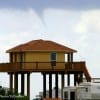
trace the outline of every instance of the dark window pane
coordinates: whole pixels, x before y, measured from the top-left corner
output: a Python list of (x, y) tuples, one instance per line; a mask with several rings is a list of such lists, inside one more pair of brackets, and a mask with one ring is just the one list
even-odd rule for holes
[(68, 92), (64, 92), (64, 99), (68, 99)]
[(56, 53), (51, 53), (51, 61), (56, 61)]

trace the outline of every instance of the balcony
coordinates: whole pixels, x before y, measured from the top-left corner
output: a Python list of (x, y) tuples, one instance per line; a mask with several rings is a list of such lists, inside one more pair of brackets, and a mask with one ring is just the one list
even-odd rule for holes
[(50, 62), (22, 62), (24, 63), (18, 62), (14, 62), (16, 63), (0, 63), (0, 72), (12, 72), (27, 71), (35, 72), (50, 71), (60, 71), (69, 72), (70, 70), (70, 72), (74, 71), (72, 72), (77, 71), (83, 71), (85, 64), (85, 62), (70, 62), (72, 63), (64, 62), (55, 62), (55, 64), (53, 64)]
[(90, 81), (91, 81), (91, 78), (85, 64), (85, 62), (16, 62), (14, 63), (0, 63), (0, 72), (28, 72), (26, 71), (31, 72), (60, 72), (69, 73), (73, 74), (71, 73), (76, 73), (80, 72), (84, 73), (84, 76), (85, 74), (87, 80)]

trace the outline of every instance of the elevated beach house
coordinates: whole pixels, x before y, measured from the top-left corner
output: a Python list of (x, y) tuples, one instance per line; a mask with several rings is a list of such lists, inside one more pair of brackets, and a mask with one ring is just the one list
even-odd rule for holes
[[(52, 41), (39, 39), (40, 40), (33, 40), (24, 44), (19, 45), (8, 50), (7, 49), (7, 53), (9, 53), (9, 63), (1, 63), (0, 66), (0, 72), (6, 72), (9, 74), (10, 78), (10, 90), (13, 90), (14, 88), (14, 92), (18, 92), (18, 75), (21, 75), (21, 94), (24, 95), (24, 91), (25, 91), (24, 87), (25, 83), (25, 73), (27, 76), (27, 96), (30, 96), (30, 73), (37, 72), (38, 72), (42, 73), (43, 77), (43, 98), (46, 98), (46, 75), (49, 75), (49, 98), (52, 98), (52, 76), (54, 73), (55, 77), (55, 97), (58, 98), (58, 78), (58, 74), (61, 75), (61, 88), (63, 89), (65, 83), (65, 79), (64, 76), (66, 75), (68, 76), (67, 80), (67, 84), (69, 87), (70, 83), (70, 74), (73, 74), (74, 76), (74, 84), (75, 86), (77, 82), (78, 83), (82, 82), (83, 78), (83, 74), (85, 76), (87, 81), (90, 82), (91, 80), (91, 78), (86, 67), (85, 61), (84, 63), (83, 61), (75, 62), (73, 60), (73, 54), (77, 51), (73, 49), (58, 43)], [(68, 56), (66, 56), (67, 61), (65, 61), (65, 54)]]

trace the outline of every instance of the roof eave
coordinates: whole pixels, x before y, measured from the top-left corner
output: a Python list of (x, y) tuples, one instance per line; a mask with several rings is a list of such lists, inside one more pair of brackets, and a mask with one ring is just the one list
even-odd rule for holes
[(78, 51), (74, 50), (69, 52), (65, 50), (7, 50), (6, 53), (10, 53), (19, 52), (58, 52), (71, 53), (76, 53)]

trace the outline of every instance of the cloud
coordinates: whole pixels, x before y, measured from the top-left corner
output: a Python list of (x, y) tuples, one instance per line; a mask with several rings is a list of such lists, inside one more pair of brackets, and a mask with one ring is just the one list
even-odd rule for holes
[[(4, 41), (8, 41), (9, 41), (8, 45), (10, 44), (14, 44), (10, 46), (10, 47), (16, 44), (18, 44), (27, 40), (27, 41), (33, 39), (39, 38), (55, 40), (60, 42), (64, 44), (67, 39), (67, 43), (70, 44), (69, 37), (72, 36), (73, 32), (73, 28), (75, 23), (76, 23), (78, 18), (77, 15), (79, 15), (78, 12), (71, 11), (67, 10), (54, 9), (50, 9), (44, 10), (43, 14), (43, 18), (40, 18), (37, 14), (33, 9), (29, 9), (25, 11), (23, 11), (12, 9), (1, 9), (0, 12), (0, 22), (3, 24), (0, 24), (0, 33), (2, 34), (1, 37), (5, 37), (0, 40), (4, 39)], [(74, 15), (74, 20), (73, 18)], [(76, 37), (71, 37), (74, 38)], [(6, 37), (7, 35), (7, 39)], [(12, 40), (10, 41), (9, 40)], [(13, 41), (15, 42), (12, 42)]]
[[(82, 55), (85, 59), (86, 61), (87, 59), (87, 65), (90, 67), (88, 67), (92, 75), (95, 76), (97, 75), (97, 77), (99, 72), (95, 70), (98, 69), (99, 62), (100, 56), (99, 58), (100, 52), (99, 53), (100, 49), (99, 45), (100, 37), (100, 18), (99, 20), (100, 16), (100, 10), (89, 10), (91, 11), (86, 11), (82, 12), (81, 16), (80, 17), (80, 18), (76, 24), (74, 29), (77, 34), (79, 35), (79, 39), (77, 40), (76, 44), (78, 44), (78, 49), (81, 48), (80, 55)], [(96, 73), (93, 72), (96, 71)]]
[(98, 33), (99, 31), (100, 33), (100, 27), (99, 29), (100, 25), (100, 19), (99, 21), (100, 14), (100, 10), (92, 10), (90, 11), (83, 11), (80, 17), (80, 21), (79, 19), (77, 26), (76, 27), (76, 32), (83, 33), (89, 32), (89, 31)]
[(34, 34), (38, 34), (37, 32), (41, 33), (42, 32), (44, 31), (43, 26), (41, 20), (35, 11), (31, 9), (29, 9), (25, 11), (16, 10), (10, 9), (1, 9), (0, 12), (0, 22), (3, 24), (0, 24), (0, 31), (3, 33), (9, 33), (7, 34), (12, 33), (16, 33), (14, 32), (18, 33), (27, 32), (31, 33), (34, 32)]
[(6, 50), (21, 43), (23, 43), (27, 41), (41, 37), (43, 36), (41, 35), (45, 33), (45, 31), (44, 26), (41, 20), (38, 16), (36, 12), (34, 10), (30, 9), (26, 10), (27, 11), (23, 11), (12, 9), (0, 9), (0, 24), (1, 22), (0, 27), (0, 62), (8, 61), (8, 55), (6, 54), (5, 53)]
[[(76, 24), (74, 29), (76, 33), (80, 35), (81, 38), (79, 39), (88, 46), (86, 47), (89, 47), (93, 45), (95, 45), (96, 47), (96, 43), (97, 45), (100, 37), (99, 32), (100, 34), (100, 27), (99, 29), (100, 25), (100, 19), (99, 21), (100, 15), (100, 10), (90, 10), (92, 11), (88, 11), (82, 12), (82, 13), (80, 17), (80, 18)], [(91, 43), (92, 45), (90, 45)], [(99, 48), (98, 46), (97, 48)]]
[[(68, 10), (56, 9), (51, 9), (47, 8), (49, 9), (44, 10), (43, 14), (44, 22), (47, 29), (48, 34), (49, 32), (50, 37), (52, 37), (51, 39), (58, 41), (60, 41), (62, 44), (62, 40), (63, 42), (66, 41), (67, 41), (68, 44), (70, 44), (69, 37), (72, 36), (72, 38), (75, 38), (75, 36), (73, 37), (74, 33), (73, 29), (76, 22), (77, 23), (79, 13), (76, 11), (75, 12), (73, 11)], [(73, 17), (74, 15), (74, 19)]]

